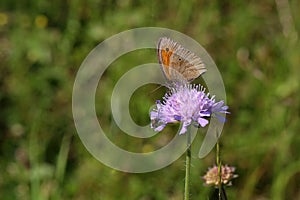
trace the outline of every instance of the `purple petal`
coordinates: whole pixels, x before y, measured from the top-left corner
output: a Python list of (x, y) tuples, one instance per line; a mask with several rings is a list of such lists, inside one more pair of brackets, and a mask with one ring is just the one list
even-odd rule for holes
[(154, 111), (151, 111), (150, 114), (150, 119), (152, 120), (157, 118), (158, 117), (158, 113)]
[(183, 134), (187, 131), (187, 127), (191, 124), (191, 120), (186, 120), (188, 121), (183, 122), (182, 127), (179, 133), (179, 135)]
[(186, 126), (182, 126), (181, 131), (180, 129), (179, 135), (181, 135), (185, 133), (186, 133), (187, 129), (187, 127)]
[(197, 122), (198, 122), (201, 127), (205, 127), (209, 122), (209, 121), (203, 118), (198, 118)]
[(224, 106), (223, 105), (222, 110), (228, 110), (229, 107), (228, 106)]
[(220, 101), (216, 103), (212, 106), (215, 108), (221, 108), (224, 103), (224, 101)]
[(226, 118), (225, 117), (215, 113), (216, 118), (217, 117), (220, 122), (225, 123), (226, 122)]
[(155, 128), (154, 127), (154, 131), (158, 131), (158, 132), (163, 130), (166, 125), (167, 124), (163, 124), (159, 126)]
[(181, 121), (181, 116), (178, 115), (174, 115), (174, 119), (178, 121)]

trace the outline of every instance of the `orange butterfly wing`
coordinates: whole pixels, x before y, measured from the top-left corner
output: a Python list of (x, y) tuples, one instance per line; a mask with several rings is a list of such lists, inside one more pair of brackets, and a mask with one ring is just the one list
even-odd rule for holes
[(190, 51), (186, 49), (176, 42), (168, 38), (164, 37), (159, 40), (157, 48), (158, 59), (162, 69), (163, 73), (168, 80), (171, 81), (189, 82), (193, 80), (198, 77), (205, 72), (206, 72), (206, 68), (200, 57), (199, 57)]

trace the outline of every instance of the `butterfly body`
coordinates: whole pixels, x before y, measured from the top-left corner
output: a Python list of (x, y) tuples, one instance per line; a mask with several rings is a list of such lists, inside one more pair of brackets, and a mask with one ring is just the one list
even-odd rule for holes
[(161, 66), (163, 73), (168, 81), (175, 82), (190, 82), (205, 72), (206, 68), (201, 58), (196, 55), (192, 52), (186, 49), (178, 43), (174, 41), (169, 38), (164, 37), (159, 39), (157, 47), (157, 52), (159, 63)]

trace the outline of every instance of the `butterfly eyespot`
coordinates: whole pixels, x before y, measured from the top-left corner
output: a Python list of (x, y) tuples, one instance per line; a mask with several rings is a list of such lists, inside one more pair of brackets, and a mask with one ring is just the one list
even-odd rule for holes
[(169, 50), (169, 48), (164, 49), (168, 52)]

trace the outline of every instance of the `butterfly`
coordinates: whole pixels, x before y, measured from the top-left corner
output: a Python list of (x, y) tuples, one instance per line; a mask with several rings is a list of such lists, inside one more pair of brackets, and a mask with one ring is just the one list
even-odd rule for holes
[(158, 60), (164, 75), (168, 81), (172, 82), (176, 82), (187, 83), (192, 81), (198, 77), (202, 74), (207, 71), (205, 65), (199, 56), (198, 56), (178, 43), (167, 37), (163, 37), (159, 39), (157, 46), (157, 50)]

